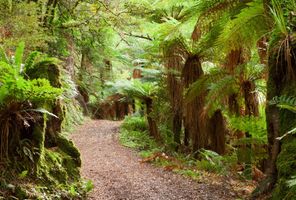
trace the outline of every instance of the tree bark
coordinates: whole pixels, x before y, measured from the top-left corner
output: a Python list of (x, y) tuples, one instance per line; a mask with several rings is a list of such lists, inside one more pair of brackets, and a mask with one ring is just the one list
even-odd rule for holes
[(258, 104), (259, 106), (257, 94), (255, 91), (255, 83), (250, 81), (245, 81), (242, 86), (243, 90), (244, 99), (245, 103), (245, 115), (250, 116), (259, 116), (259, 111)]
[(153, 100), (149, 97), (145, 99), (146, 109), (147, 115), (147, 119), (149, 127), (149, 134), (158, 141), (160, 140), (160, 136), (157, 125), (156, 121), (149, 115), (152, 113), (153, 109)]
[(178, 147), (181, 143), (181, 132), (182, 128), (183, 110), (183, 86), (179, 74), (182, 70), (184, 66), (184, 58), (186, 58), (187, 54), (184, 47), (180, 42), (181, 41), (176, 40), (171, 42), (166, 48), (164, 54), (166, 61), (165, 65), (168, 70), (167, 83), (169, 93), (170, 101), (172, 112), (172, 131), (174, 135), (174, 140)]
[(209, 146), (211, 150), (216, 152), (221, 155), (222, 155), (225, 153), (226, 147), (226, 135), (228, 131), (226, 127), (225, 121), (221, 110), (217, 110), (209, 120), (208, 125), (208, 133), (210, 137), (210, 146)]
[[(267, 178), (262, 182), (258, 188), (258, 192), (253, 195), (256, 195), (268, 192), (275, 188), (273, 194), (275, 199), (295, 199), (296, 197), (291, 188), (287, 187), (287, 180), (296, 175), (294, 170), (296, 164), (294, 156), (296, 153), (296, 138), (293, 136), (288, 136), (281, 140), (277, 138), (282, 136), (294, 127), (296, 123), (296, 114), (286, 109), (280, 109), (274, 105), (267, 104), (266, 110), (266, 114), (268, 137), (268, 142), (269, 162), (266, 170), (267, 174)], [(277, 42), (270, 45), (268, 64), (269, 72), (267, 86), (267, 101), (270, 102), (275, 97), (283, 96), (290, 97), (296, 97), (296, 69), (296, 48), (292, 38), (280, 38)], [(291, 44), (290, 49), (283, 45), (278, 45), (278, 43), (282, 43), (282, 41), (287, 39), (290, 44)], [(289, 67), (286, 55), (287, 51), (292, 56), (291, 59), (292, 66)]]
[[(184, 115), (185, 117), (184, 124), (186, 132), (190, 135), (192, 141), (193, 149), (193, 153), (207, 146), (207, 141), (208, 141), (207, 137), (206, 130), (207, 117), (205, 115), (202, 119), (202, 115), (204, 104), (204, 98), (202, 94), (191, 101), (185, 103), (184, 107), (185, 107)], [(185, 63), (184, 68), (182, 74), (182, 78), (185, 88), (187, 88), (199, 78), (203, 75), (203, 71), (201, 65), (200, 59), (197, 55), (193, 55), (188, 57)]]

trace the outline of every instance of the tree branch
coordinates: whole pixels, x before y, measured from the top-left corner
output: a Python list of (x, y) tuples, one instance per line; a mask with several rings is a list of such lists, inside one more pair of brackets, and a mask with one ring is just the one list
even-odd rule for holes
[(138, 35), (130, 33), (122, 33), (127, 36), (134, 37), (147, 40), (152, 41), (154, 40), (148, 35), (146, 36), (142, 35)]

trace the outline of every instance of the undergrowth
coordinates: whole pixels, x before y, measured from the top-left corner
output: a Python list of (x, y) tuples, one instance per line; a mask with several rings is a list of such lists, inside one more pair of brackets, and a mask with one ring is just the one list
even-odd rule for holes
[[(24, 43), (20, 43), (12, 57), (8, 57), (0, 47), (0, 158), (0, 199), (84, 199), (87, 192), (92, 188), (92, 184), (88, 181), (84, 182), (80, 176), (79, 169), (81, 166), (80, 153), (73, 143), (69, 140), (61, 133), (65, 127), (74, 124), (81, 119), (77, 117), (68, 118), (75, 112), (79, 114), (79, 110), (72, 104), (75, 93), (73, 89), (75, 85), (69, 83), (70, 78), (61, 80), (61, 65), (59, 60), (38, 52), (30, 52), (26, 59), (23, 59), (25, 47)], [(67, 123), (63, 126), (63, 121)]]
[(163, 167), (166, 171), (173, 171), (179, 174), (189, 177), (196, 180), (200, 180), (204, 172), (214, 173), (217, 174), (224, 175), (228, 174), (228, 171), (232, 169), (236, 162), (236, 156), (235, 154), (228, 156), (222, 156), (212, 151), (208, 150), (201, 150), (199, 153), (199, 158), (195, 158), (192, 153), (187, 155), (181, 152), (177, 152), (172, 148), (167, 147), (168, 144), (161, 143), (157, 143), (154, 139), (149, 136), (146, 122), (144, 117), (136, 116), (129, 117), (124, 118), (125, 119), (121, 126), (120, 133), (120, 140), (121, 144), (125, 146), (139, 151), (139, 155), (143, 158), (141, 162), (148, 162), (152, 163), (157, 166)]

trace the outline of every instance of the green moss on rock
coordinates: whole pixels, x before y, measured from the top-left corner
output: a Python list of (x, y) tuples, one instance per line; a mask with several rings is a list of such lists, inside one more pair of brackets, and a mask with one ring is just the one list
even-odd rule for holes
[(275, 189), (273, 193), (273, 198), (271, 198), (275, 200), (282, 199), (296, 199), (296, 192), (295, 188), (291, 187), (288, 187), (287, 181), (291, 179), (292, 177), (296, 175), (296, 138), (295, 138), (291, 136), (291, 137), (285, 139), (281, 147), (281, 152), (278, 157), (277, 161), (278, 177), (278, 181)]
[(79, 168), (81, 165), (80, 152), (78, 150), (74, 145), (73, 142), (68, 139), (62, 135), (59, 135), (59, 137), (57, 139), (58, 146), (62, 151), (66, 153), (70, 156), (71, 156), (73, 160)]

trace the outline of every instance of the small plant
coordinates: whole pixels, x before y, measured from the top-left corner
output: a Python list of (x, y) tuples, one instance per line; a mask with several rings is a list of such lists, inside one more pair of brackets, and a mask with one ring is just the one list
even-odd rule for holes
[(197, 161), (197, 167), (198, 169), (207, 171), (212, 172), (224, 173), (226, 170), (224, 166), (223, 159), (223, 157), (215, 152), (213, 151), (203, 149), (199, 151), (199, 152), (202, 159)]
[(131, 131), (147, 131), (148, 129), (147, 124), (145, 118), (138, 116), (140, 117), (131, 116), (133, 117), (127, 116), (129, 117), (126, 117), (122, 125), (121, 126), (122, 129), (125, 129)]
[(195, 180), (199, 180), (201, 176), (201, 175), (197, 170), (185, 169), (181, 169), (183, 170), (179, 170), (176, 172), (182, 175), (187, 176)]

